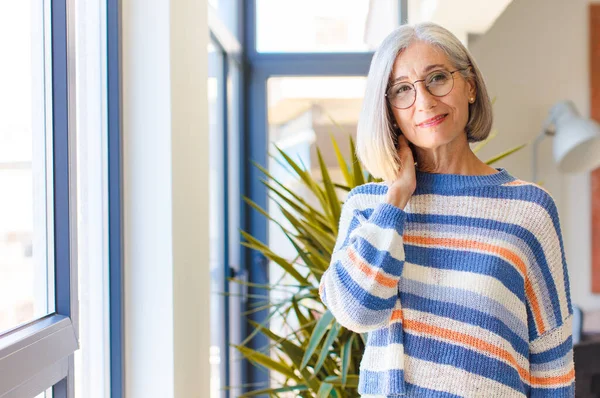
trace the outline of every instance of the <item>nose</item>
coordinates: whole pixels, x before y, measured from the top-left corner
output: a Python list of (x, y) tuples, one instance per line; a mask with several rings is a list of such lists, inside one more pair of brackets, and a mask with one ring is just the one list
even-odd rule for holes
[(420, 82), (415, 85), (416, 95), (415, 106), (417, 110), (428, 110), (435, 106), (437, 102), (436, 97), (431, 94), (427, 89), (424, 82)]

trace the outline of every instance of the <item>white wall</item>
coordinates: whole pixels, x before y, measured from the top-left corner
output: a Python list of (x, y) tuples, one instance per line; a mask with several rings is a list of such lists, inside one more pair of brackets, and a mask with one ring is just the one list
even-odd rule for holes
[[(590, 101), (588, 55), (588, 0), (514, 0), (487, 33), (474, 43), (471, 50), (486, 79), (490, 95), (497, 98), (494, 108), (495, 124), (499, 134), (479, 155), (483, 160), (503, 150), (534, 139), (538, 134), (551, 106), (559, 100), (571, 99), (582, 115), (589, 116)], [(573, 303), (582, 306), (584, 310), (600, 309), (600, 295), (591, 294), (590, 270), (591, 266), (591, 235), (590, 224), (591, 210), (589, 173), (570, 175), (560, 173), (554, 165), (551, 156), (551, 139), (547, 138), (539, 147), (538, 177), (552, 194), (558, 206), (571, 281), (571, 292)], [(513, 175), (525, 180), (531, 180), (531, 149), (529, 147), (496, 165), (507, 168)]]
[(129, 398), (156, 397), (209, 397), (209, 263), (208, 198), (205, 194), (208, 183), (208, 151), (207, 54), (208, 33), (207, 4), (205, 0), (130, 0), (122, 3), (122, 45), (124, 210), (125, 396)]

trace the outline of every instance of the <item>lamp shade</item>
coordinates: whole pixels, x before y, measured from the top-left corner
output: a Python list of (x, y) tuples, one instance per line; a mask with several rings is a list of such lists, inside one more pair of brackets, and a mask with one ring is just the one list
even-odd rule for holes
[(569, 101), (556, 103), (550, 111), (550, 119), (555, 127), (555, 134), (553, 146), (553, 153), (554, 159), (560, 169), (566, 172), (583, 172), (592, 170), (600, 166), (600, 125), (592, 120), (580, 117), (573, 103)]

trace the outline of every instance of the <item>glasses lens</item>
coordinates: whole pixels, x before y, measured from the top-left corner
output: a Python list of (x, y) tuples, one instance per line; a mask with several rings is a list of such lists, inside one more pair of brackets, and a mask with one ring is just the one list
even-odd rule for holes
[(443, 96), (447, 94), (452, 90), (454, 81), (451, 73), (446, 71), (436, 71), (427, 76), (426, 83), (427, 87), (429, 91), (432, 95), (439, 96)]
[(409, 83), (399, 83), (389, 88), (388, 93), (388, 97), (394, 107), (401, 108), (407, 108), (411, 106), (414, 101), (416, 92), (413, 85)]

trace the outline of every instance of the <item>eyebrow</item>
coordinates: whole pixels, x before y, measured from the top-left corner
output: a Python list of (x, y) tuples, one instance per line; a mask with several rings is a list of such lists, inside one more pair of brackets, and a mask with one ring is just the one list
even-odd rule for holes
[[(439, 68), (446, 68), (446, 66), (442, 64), (434, 64), (428, 66), (424, 69), (424, 73), (426, 73), (434, 69)], [(406, 76), (400, 76), (392, 81), (392, 83), (396, 83), (396, 82), (408, 79), (408, 77)]]

